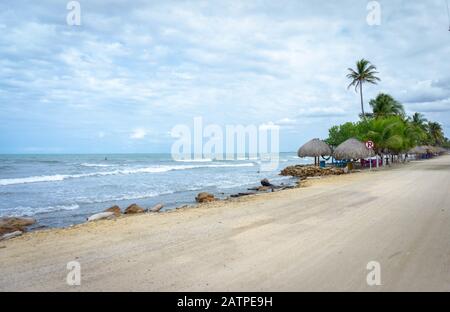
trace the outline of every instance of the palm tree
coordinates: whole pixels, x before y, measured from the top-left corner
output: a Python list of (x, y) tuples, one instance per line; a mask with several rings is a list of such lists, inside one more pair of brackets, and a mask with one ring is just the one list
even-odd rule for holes
[(402, 120), (398, 117), (393, 116), (385, 118), (372, 119), (367, 122), (367, 126), (366, 133), (362, 139), (365, 140), (369, 139), (373, 141), (377, 149), (377, 153), (381, 153), (386, 152), (394, 147), (395, 144), (398, 139), (398, 130), (401, 126)]
[(420, 144), (424, 145), (428, 144), (431, 140), (430, 141), (430, 136), (428, 133), (428, 121), (424, 116), (423, 114), (415, 112), (412, 116), (413, 117), (408, 117), (406, 121), (411, 127), (415, 129), (414, 131), (416, 136), (416, 142), (415, 140), (416, 146)]
[(415, 113), (414, 113), (410, 119), (411, 123), (419, 128), (423, 130), (426, 130), (428, 120), (425, 118), (423, 114), (417, 112)]
[(378, 74), (375, 66), (365, 59), (362, 59), (356, 62), (356, 69), (348, 68), (349, 72), (347, 78), (352, 80), (348, 87), (349, 88), (353, 86), (355, 87), (355, 91), (357, 92), (359, 87), (361, 99), (361, 106), (362, 116), (365, 118), (362, 87), (363, 83), (377, 84), (377, 81), (381, 80), (375, 75)]
[(375, 118), (391, 116), (404, 116), (405, 112), (402, 104), (397, 101), (391, 96), (387, 94), (381, 93), (375, 98), (371, 100), (369, 103), (373, 111), (373, 115)]
[(386, 154), (390, 154), (393, 162), (393, 155), (397, 155), (401, 152), (407, 150), (414, 145), (416, 138), (414, 131), (414, 129), (410, 128), (408, 123), (404, 121), (402, 117), (398, 116), (390, 116), (383, 118), (370, 119), (364, 122), (366, 126), (364, 130), (365, 133), (359, 138), (363, 140), (372, 140), (375, 144), (375, 153), (380, 156), (384, 163)]
[(442, 127), (439, 123), (435, 122), (429, 122), (428, 125), (428, 133), (430, 137), (432, 145), (439, 145), (443, 143), (444, 141), (444, 135)]

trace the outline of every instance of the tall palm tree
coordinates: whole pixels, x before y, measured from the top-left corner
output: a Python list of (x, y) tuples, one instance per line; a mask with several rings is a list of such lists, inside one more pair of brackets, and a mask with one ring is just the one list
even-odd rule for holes
[(365, 119), (365, 116), (363, 98), (362, 85), (365, 83), (377, 84), (377, 81), (381, 80), (375, 75), (378, 74), (375, 66), (365, 59), (362, 59), (356, 62), (356, 69), (348, 68), (349, 72), (347, 78), (352, 80), (348, 87), (349, 88), (353, 86), (355, 87), (355, 91), (357, 92), (359, 87), (361, 101), (361, 107), (362, 115)]
[(439, 145), (443, 143), (444, 141), (444, 135), (443, 130), (441, 124), (440, 124), (436, 122), (429, 122), (428, 125), (428, 133), (430, 137), (432, 145)]
[(416, 144), (417, 145), (421, 144), (425, 145), (430, 143), (431, 140), (428, 131), (428, 121), (424, 116), (423, 114), (415, 112), (412, 116), (407, 118), (407, 122), (416, 130), (414, 130), (417, 137)]
[(412, 124), (423, 130), (426, 130), (428, 120), (425, 118), (423, 114), (417, 112), (413, 114), (411, 119), (410, 120)]
[(369, 103), (373, 111), (373, 115), (375, 118), (391, 116), (397, 115), (398, 116), (404, 116), (405, 113), (403, 105), (397, 101), (391, 96), (387, 94), (381, 93), (375, 98), (371, 100)]

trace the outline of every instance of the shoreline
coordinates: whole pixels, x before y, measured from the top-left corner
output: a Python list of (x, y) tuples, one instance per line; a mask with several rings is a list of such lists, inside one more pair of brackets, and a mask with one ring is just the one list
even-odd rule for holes
[[(265, 174), (259, 172), (258, 164), (252, 160), (186, 164), (173, 161), (168, 154), (143, 156), (132, 154), (129, 158), (111, 156), (107, 162), (85, 155), (60, 155), (53, 157), (43, 157), (19, 159), (14, 158), (6, 159), (4, 165), (10, 166), (10, 173), (4, 172), (0, 180), (0, 184), (8, 180), (50, 177), (68, 177), (62, 181), (51, 181), (54, 179), (41, 179), (49, 182), (0, 185), (1, 192), (4, 196), (0, 209), (0, 217), (34, 217), (40, 225), (52, 228), (61, 227), (82, 223), (91, 215), (115, 205), (125, 208), (134, 203), (144, 207), (150, 207), (163, 202), (165, 210), (192, 203), (198, 192), (211, 192), (222, 198), (257, 185), (262, 178), (269, 178), (275, 184), (291, 184), (291, 180), (278, 175), (278, 170)], [(295, 162), (292, 155), (284, 153), (280, 162), (280, 168)], [(30, 169), (21, 169), (22, 163), (29, 164)]]
[[(308, 177), (304, 179), (292, 176), (290, 177), (295, 181), (285, 189), (274, 190), (270, 191), (252, 191), (252, 194), (246, 193), (251, 189), (247, 188), (235, 194), (230, 194), (224, 198), (216, 197), (216, 201), (205, 203), (195, 202), (195, 198), (192, 202), (183, 203), (179, 206), (174, 205), (170, 206), (164, 206), (162, 210), (157, 212), (150, 212), (151, 207), (147, 207), (145, 213), (127, 214), (123, 213), (126, 207), (120, 207), (122, 211), (121, 215), (108, 219), (98, 220), (90, 222), (87, 219), (83, 222), (60, 227), (40, 226), (38, 223), (30, 226), (28, 230), (19, 236), (10, 239), (0, 240), (0, 244), (5, 241), (17, 239), (33, 233), (54, 231), (81, 228), (92, 223), (117, 221), (124, 218), (142, 217), (146, 215), (167, 214), (167, 213), (180, 212), (190, 209), (206, 208), (209, 206), (214, 207), (221, 206), (225, 206), (229, 203), (234, 203), (241, 202), (245, 199), (253, 199), (260, 196), (276, 193), (285, 192), (290, 190), (301, 189), (313, 186), (321, 182), (326, 183), (330, 181), (334, 181), (344, 176), (362, 173), (372, 174), (371, 173), (381, 172), (389, 170), (393, 170), (407, 166), (411, 163), (418, 162), (422, 162), (425, 160), (414, 160), (404, 163), (396, 163), (389, 166), (384, 166), (377, 168), (359, 170), (357, 169), (343, 175), (329, 175)], [(107, 207), (102, 211), (98, 211), (90, 215), (101, 213), (111, 207)], [(315, 166), (312, 164), (301, 165), (309, 167)], [(32, 216), (27, 218), (34, 218)]]
[[(231, 207), (235, 204), (242, 204), (256, 202), (254, 201), (276, 200), (276, 194), (285, 195), (303, 189), (313, 187), (319, 184), (330, 184), (339, 182), (339, 179), (345, 177), (363, 173), (372, 174), (377, 170), (369, 171), (364, 171), (354, 170), (354, 172), (339, 176), (331, 175), (319, 177), (310, 177), (302, 181), (302, 185), (287, 189), (270, 192), (255, 192), (254, 194), (236, 197), (231, 196), (211, 202), (199, 203), (195, 202), (155, 213), (148, 212), (135, 214), (123, 214), (110, 219), (105, 219), (89, 222), (88, 221), (64, 227), (54, 227), (31, 229), (20, 236), (15, 237), (11, 239), (0, 241), (0, 249), (4, 243), (23, 239), (28, 240), (34, 237), (43, 238), (42, 236), (54, 234), (56, 235), (78, 231), (88, 230), (101, 226), (107, 226), (117, 222), (127, 224), (134, 221), (133, 219), (142, 219), (160, 216), (160, 217), (175, 214), (183, 214), (193, 210), (200, 213), (205, 213), (212, 208), (217, 209), (223, 209)], [(384, 170), (394, 169), (389, 167), (383, 169)], [(379, 173), (383, 170), (378, 170)]]
[[(450, 185), (450, 156), (446, 155), (429, 160), (411, 163), (381, 170), (365, 171), (339, 176), (327, 176), (320, 179), (310, 179), (300, 188), (267, 193), (202, 204), (161, 213), (135, 215), (81, 224), (62, 229), (48, 229), (26, 233), (20, 237), (0, 242), (0, 260), (2, 267), (0, 277), (0, 290), (109, 291), (127, 290), (140, 291), (192, 291), (347, 290), (374, 291), (365, 283), (366, 263), (371, 260), (381, 261), (383, 268), (383, 286), (376, 290), (450, 290), (446, 280), (447, 260), (439, 254), (449, 252), (447, 239), (450, 222), (450, 196), (446, 191)], [(82, 284), (78, 288), (65, 284), (66, 265), (69, 261), (79, 261), (82, 269)]]
[[(298, 177), (290, 177), (296, 180), (289, 188), (272, 191), (256, 191), (252, 194), (238, 195), (243, 193), (236, 193), (237, 196), (230, 195), (224, 198), (216, 197), (216, 200), (212, 202), (200, 203), (194, 201), (190, 203), (186, 203), (179, 206), (174, 206), (168, 209), (162, 210), (158, 212), (151, 212), (147, 211), (143, 213), (129, 214), (123, 214), (124, 208), (122, 208), (122, 214), (109, 219), (96, 220), (91, 222), (87, 221), (62, 227), (48, 227), (30, 226), (30, 229), (19, 236), (5, 240), (0, 240), (0, 244), (3, 242), (14, 240), (37, 233), (44, 232), (58, 232), (66, 230), (79, 229), (91, 224), (107, 222), (114, 222), (121, 219), (132, 218), (138, 218), (146, 216), (152, 216), (178, 212), (179, 213), (193, 209), (205, 208), (206, 209), (213, 207), (218, 208), (225, 207), (229, 204), (245, 202), (260, 199), (262, 200), (265, 195), (268, 196), (275, 193), (280, 193), (312, 187), (315, 185), (323, 183), (339, 183), (339, 179), (361, 173), (370, 174), (403, 168), (411, 163), (418, 162), (422, 162), (425, 160), (414, 160), (406, 163), (398, 163), (376, 168), (360, 170), (357, 169), (343, 175), (328, 175), (312, 177), (307, 177), (305, 180)], [(250, 189), (247, 188), (241, 191), (245, 192)], [(312, 164), (304, 166), (314, 166)], [(149, 206), (147, 210), (152, 209)], [(94, 214), (103, 212), (99, 211)], [(270, 200), (270, 196), (266, 199)]]

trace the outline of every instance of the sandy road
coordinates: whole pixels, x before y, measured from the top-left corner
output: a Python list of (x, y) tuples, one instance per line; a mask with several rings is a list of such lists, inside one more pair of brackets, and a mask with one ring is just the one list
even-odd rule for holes
[[(390, 170), (359, 173), (314, 181), (310, 187), (268, 194), (168, 213), (121, 218), (115, 221), (102, 221), (72, 228), (31, 233), (9, 241), (0, 242), (0, 290), (58, 290), (81, 291), (93, 290), (194, 291), (258, 291), (263, 290), (284, 291), (322, 290), (341, 291), (410, 291), (423, 290), (450, 291), (450, 155), (427, 161), (413, 163)], [(81, 264), (82, 286), (68, 286), (65, 281), (67, 272), (66, 264), (74, 259)], [(381, 286), (368, 286), (366, 281), (368, 261), (378, 261), (381, 266)]]

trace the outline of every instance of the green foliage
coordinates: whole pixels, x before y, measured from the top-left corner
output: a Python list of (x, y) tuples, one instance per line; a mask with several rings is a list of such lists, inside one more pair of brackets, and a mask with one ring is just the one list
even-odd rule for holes
[(377, 153), (385, 153), (389, 151), (396, 152), (402, 151), (409, 147), (408, 141), (405, 132), (405, 123), (401, 117), (395, 116), (381, 117), (369, 120), (367, 122), (366, 132), (361, 134), (364, 140), (372, 140), (375, 144), (375, 149)]
[(449, 139), (445, 137), (444, 140), (444, 144), (443, 142), (442, 147), (446, 148), (450, 148), (450, 139)]
[(435, 122), (428, 122), (427, 128), (428, 130), (428, 136), (429, 144), (432, 145), (442, 145), (445, 141), (445, 139), (442, 127), (439, 123)]
[(347, 78), (351, 80), (350, 85), (349, 83), (348, 88), (355, 87), (355, 91), (360, 91), (361, 99), (361, 106), (362, 116), (365, 117), (363, 98), (362, 89), (362, 85), (365, 83), (376, 84), (381, 79), (376, 76), (378, 73), (375, 66), (371, 64), (368, 60), (362, 59), (356, 62), (356, 69), (348, 68), (349, 73), (347, 74)]
[(423, 115), (419, 113), (415, 113), (412, 117), (404, 118), (404, 112), (403, 105), (398, 102), (390, 96), (386, 94), (379, 94), (376, 99), (370, 102), (373, 109), (373, 113), (369, 115), (370, 118), (365, 118), (356, 123), (348, 122), (341, 125), (335, 126), (329, 129), (329, 136), (326, 142), (334, 148), (346, 140), (353, 137), (363, 141), (370, 140), (375, 143), (375, 152), (379, 154), (386, 153), (391, 153), (396, 154), (407, 151), (412, 148), (419, 145), (433, 145), (450, 146), (450, 142), (444, 136), (442, 127), (439, 123), (433, 122), (428, 122)]
[(358, 125), (357, 123), (347, 122), (347, 123), (337, 126), (333, 126), (333, 127), (329, 129), (329, 135), (328, 139), (325, 140), (328, 145), (336, 147), (348, 139), (353, 137), (357, 137), (359, 134)]
[(427, 130), (427, 124), (428, 120), (425, 118), (423, 114), (419, 113), (415, 112), (412, 117), (408, 118), (409, 121), (415, 126), (425, 131)]
[(373, 113), (372, 114), (374, 118), (386, 117), (391, 116), (404, 116), (405, 112), (402, 104), (397, 101), (391, 96), (387, 94), (381, 93), (374, 99), (372, 99), (369, 103), (372, 108)]
[(444, 135), (442, 127), (439, 123), (428, 121), (421, 113), (416, 113), (411, 117), (405, 118), (405, 111), (403, 105), (388, 94), (381, 93), (374, 99), (369, 102), (372, 109), (372, 113), (365, 113), (362, 90), (362, 85), (365, 83), (377, 84), (380, 80), (377, 76), (378, 73), (375, 66), (365, 59), (361, 59), (356, 64), (356, 69), (348, 68), (347, 78), (351, 80), (347, 88), (354, 87), (361, 95), (361, 120), (356, 123), (348, 122), (341, 125), (334, 126), (329, 129), (329, 137), (325, 141), (330, 145), (335, 147), (348, 139), (353, 137), (362, 140), (372, 140), (375, 144), (375, 150), (378, 154), (383, 153), (397, 153), (404, 152), (418, 145), (437, 145), (450, 147), (450, 142)]
[(348, 72), (347, 78), (352, 80), (348, 87), (349, 88), (353, 86), (357, 92), (360, 86), (364, 83), (369, 83), (376, 84), (380, 79), (375, 75), (378, 74), (375, 66), (371, 64), (368, 60), (362, 59), (356, 62), (356, 69), (348, 68), (349, 74)]

